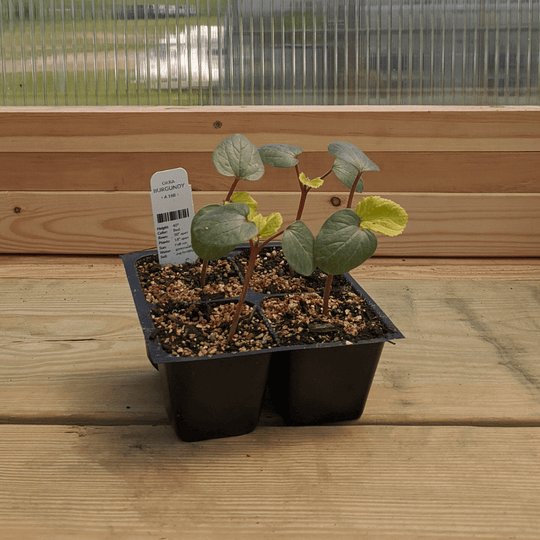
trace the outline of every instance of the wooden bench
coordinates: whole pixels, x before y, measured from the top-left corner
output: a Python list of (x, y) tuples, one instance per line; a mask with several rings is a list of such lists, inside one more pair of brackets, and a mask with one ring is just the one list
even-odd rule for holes
[[(0, 109), (0, 538), (5, 539), (169, 539), (486, 538), (539, 539), (540, 523), (540, 108), (344, 108), (113, 108)], [(142, 335), (118, 254), (154, 246), (148, 180), (155, 171), (181, 166), (188, 170), (196, 207), (220, 199), (228, 185), (212, 168), (211, 152), (220, 140), (238, 131), (257, 144), (284, 142), (305, 148), (304, 172), (311, 177), (328, 168), (333, 159), (324, 152), (329, 141), (344, 140), (358, 144), (382, 170), (365, 176), (366, 191), (394, 199), (407, 209), (411, 220), (403, 236), (381, 240), (379, 254), (352, 274), (390, 316), (407, 338), (385, 348), (365, 412), (359, 422), (306, 428), (285, 427), (269, 406), (263, 412), (260, 426), (249, 436), (182, 444), (167, 423), (156, 373), (147, 360)], [(297, 194), (291, 171), (267, 170), (272, 182), (247, 185), (265, 212), (285, 208), (285, 220), (293, 221)], [(308, 200), (307, 220), (315, 230), (337, 197), (345, 204), (343, 187), (334, 178)]]

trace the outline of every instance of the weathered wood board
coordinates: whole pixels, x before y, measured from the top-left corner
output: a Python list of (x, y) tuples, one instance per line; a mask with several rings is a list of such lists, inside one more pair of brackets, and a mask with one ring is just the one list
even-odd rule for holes
[[(150, 178), (157, 171), (183, 167), (188, 173), (190, 183), (195, 191), (229, 190), (230, 179), (217, 173), (213, 165), (211, 152), (121, 152), (112, 153), (64, 152), (0, 153), (0, 190), (20, 191), (149, 191)], [(471, 193), (540, 193), (540, 152), (396, 152), (371, 151), (368, 156), (379, 166), (381, 171), (363, 174), (366, 190), (382, 192)], [(293, 171), (266, 167), (264, 180), (243, 184), (242, 189), (250, 191), (296, 191), (297, 182)], [(326, 152), (306, 152), (300, 156), (299, 168), (311, 179), (322, 175), (332, 166), (333, 158)], [(334, 175), (329, 175), (317, 192), (345, 192), (345, 188)]]
[[(118, 254), (149, 248), (155, 245), (149, 193), (135, 192), (21, 192), (0, 193), (0, 251), (6, 253), (49, 253)], [(425, 193), (375, 193), (403, 205), (409, 214), (409, 222), (404, 233), (394, 238), (379, 236), (378, 256), (466, 257), (540, 257), (540, 194), (451, 194)], [(312, 193), (309, 197), (303, 219), (315, 234), (329, 215), (346, 205), (346, 198), (339, 194), (340, 206), (332, 206), (333, 193)], [(264, 214), (280, 210), (287, 225), (295, 220), (298, 201), (297, 193), (260, 192), (257, 196), (260, 212)], [(195, 208), (224, 200), (226, 192), (199, 192), (194, 194)]]
[(65, 540), (76, 537), (84, 540), (203, 539), (365, 539), (474, 538), (537, 540), (540, 527), (540, 428), (499, 428), (411, 426), (340, 426), (301, 428), (260, 428), (247, 436), (190, 444), (180, 443), (167, 426), (5, 426), (0, 426), (0, 520), (3, 540)]
[[(380, 280), (404, 279), (408, 280), (429, 279), (526, 281), (540, 280), (540, 258), (480, 258), (407, 258), (374, 256), (352, 272), (353, 277), (359, 281), (375, 279)], [(0, 255), (0, 278), (24, 278), (81, 279), (86, 280), (95, 279), (126, 278), (122, 261), (118, 256), (34, 255), (13, 255)]]
[(540, 126), (538, 122), (540, 107), (502, 107), (356, 106), (325, 106), (179, 107), (64, 107), (58, 108), (36, 107), (4, 107), (1, 112), (2, 128), (0, 139), (1, 152), (146, 152), (212, 152), (221, 140), (232, 133), (243, 133), (257, 146), (274, 142), (299, 145), (313, 152), (324, 152), (331, 140), (346, 140), (367, 151), (441, 151), (485, 151), (489, 152), (514, 151), (540, 151)]
[[(540, 425), (540, 365), (538, 361), (540, 306), (540, 287), (537, 281), (477, 280), (371, 280), (355, 274), (360, 283), (405, 335), (407, 339), (386, 345), (361, 424), (466, 424), (489, 425), (515, 423), (526, 426)], [(166, 423), (157, 373), (148, 362), (141, 332), (126, 279), (87, 280), (81, 267), (81, 275), (74, 279), (4, 279), (0, 281), (0, 295), (4, 309), (0, 314), (0, 392), (2, 396), (0, 422), (64, 423)], [(279, 422), (273, 413), (262, 420), (268, 424)]]

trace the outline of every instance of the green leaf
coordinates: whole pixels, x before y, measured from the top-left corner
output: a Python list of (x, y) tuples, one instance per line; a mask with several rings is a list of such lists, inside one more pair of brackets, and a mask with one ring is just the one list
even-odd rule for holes
[(268, 216), (262, 216), (261, 214), (257, 214), (252, 220), (258, 228), (258, 234), (260, 238), (267, 238), (271, 236), (277, 232), (281, 226), (283, 222), (282, 217), (280, 213), (273, 213)]
[(361, 219), (361, 228), (367, 229), (390, 236), (395, 236), (401, 234), (407, 224), (408, 216), (405, 210), (399, 205), (393, 201), (376, 196), (371, 196), (363, 199), (356, 207), (356, 213)]
[(322, 186), (324, 182), (324, 180), (318, 177), (313, 179), (309, 179), (304, 173), (300, 173), (299, 178), (300, 182), (303, 184), (308, 186), (312, 188), (317, 188)]
[(297, 272), (306, 276), (312, 274), (316, 267), (314, 259), (314, 236), (308, 227), (302, 221), (296, 221), (285, 230), (282, 239), (282, 248), (285, 256), (290, 266)]
[(253, 221), (253, 219), (257, 213), (258, 203), (252, 198), (248, 192), (243, 191), (241, 192), (235, 192), (231, 197), (231, 202), (236, 203), (242, 203), (246, 204), (249, 208), (250, 212), (247, 218), (249, 221)]
[(343, 142), (333, 142), (328, 145), (328, 152), (335, 157), (340, 159), (348, 163), (356, 168), (357, 172), (379, 171), (378, 166), (374, 163), (359, 149), (351, 143)]
[[(357, 176), (358, 176), (359, 172), (354, 166), (343, 160), (337, 157), (332, 167), (333, 172), (342, 183), (344, 185), (350, 190), (352, 187)], [(364, 188), (364, 184), (362, 178), (360, 178), (356, 186), (355, 192), (359, 193), (363, 192)]]
[(252, 222), (246, 221), (250, 211), (247, 205), (240, 203), (231, 203), (224, 205), (210, 205), (199, 210), (192, 221), (191, 230), (191, 239), (192, 247), (198, 257), (204, 260), (214, 260), (225, 256), (241, 243), (245, 242), (257, 235), (257, 226)]
[(377, 239), (372, 232), (360, 228), (360, 219), (356, 213), (348, 208), (338, 211), (328, 218), (321, 228), (315, 240), (314, 249), (314, 255), (317, 266), (326, 273), (333, 275), (345, 273), (360, 265), (372, 256), (377, 246)]
[(238, 134), (234, 134), (223, 140), (215, 149), (212, 158), (214, 165), (218, 172), (226, 176), (232, 176), (244, 180), (255, 181), (261, 178), (264, 173), (264, 165), (257, 149), (244, 135)]
[(297, 156), (302, 153), (302, 148), (296, 146), (281, 144), (271, 144), (259, 147), (259, 153), (264, 164), (275, 167), (284, 168), (288, 168), (296, 165), (298, 162)]

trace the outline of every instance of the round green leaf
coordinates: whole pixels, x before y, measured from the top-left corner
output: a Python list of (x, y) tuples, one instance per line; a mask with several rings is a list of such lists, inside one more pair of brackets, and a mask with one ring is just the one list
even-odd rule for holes
[(213, 153), (212, 159), (216, 170), (225, 176), (231, 176), (244, 180), (255, 181), (261, 178), (264, 173), (264, 165), (257, 149), (244, 135), (238, 134), (234, 134), (223, 140), (216, 148)]
[(297, 272), (306, 276), (312, 274), (315, 269), (314, 252), (314, 236), (308, 227), (302, 221), (296, 221), (285, 230), (282, 239), (282, 249), (287, 260), (291, 267)]
[(359, 149), (351, 143), (343, 142), (333, 142), (328, 145), (328, 152), (335, 157), (340, 159), (348, 163), (356, 168), (357, 172), (379, 171), (378, 166), (374, 163)]
[[(338, 178), (347, 188), (351, 189), (357, 176), (358, 176), (359, 172), (354, 166), (343, 160), (337, 157), (331, 169)], [(355, 192), (359, 193), (363, 192), (364, 188), (364, 184), (362, 179), (360, 178), (356, 186)]]
[(298, 163), (297, 156), (302, 152), (302, 148), (296, 146), (281, 144), (271, 144), (259, 147), (259, 153), (264, 164), (275, 167), (284, 168), (292, 167)]
[(315, 240), (314, 249), (314, 255), (317, 266), (326, 273), (333, 275), (345, 273), (360, 265), (372, 256), (377, 246), (377, 239), (372, 232), (360, 228), (360, 219), (356, 213), (348, 208), (338, 211), (328, 218), (321, 228)]
[(361, 228), (367, 229), (390, 236), (395, 236), (401, 234), (407, 224), (408, 216), (405, 210), (399, 205), (393, 201), (376, 196), (370, 196), (363, 199), (356, 207), (356, 213), (361, 219)]
[(247, 205), (240, 203), (232, 203), (224, 205), (212, 205), (202, 208), (194, 217), (191, 227), (191, 239), (192, 247), (199, 258), (206, 260), (214, 260), (225, 256), (241, 243), (245, 242), (257, 235), (257, 226), (253, 223), (246, 220), (250, 210)]

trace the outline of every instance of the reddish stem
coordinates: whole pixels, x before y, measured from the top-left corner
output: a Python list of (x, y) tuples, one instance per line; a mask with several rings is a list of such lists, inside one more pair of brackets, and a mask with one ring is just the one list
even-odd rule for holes
[(227, 340), (227, 344), (231, 342), (236, 331), (242, 309), (247, 293), (249, 286), (249, 282), (253, 273), (255, 266), (257, 256), (261, 248), (256, 246), (254, 242), (250, 239), (250, 256), (244, 279), (244, 283), (240, 299), (239, 299)]
[(354, 195), (357, 185), (361, 177), (362, 172), (360, 172), (357, 176), (351, 188), (348, 200), (347, 207), (347, 208), (351, 208)]
[(331, 287), (333, 277), (334, 276), (329, 274), (327, 277), (326, 282), (323, 299), (323, 315), (328, 315), (329, 313), (329, 299)]
[(323, 179), (327, 177), (332, 171), (332, 167), (331, 169), (327, 171), (324, 175), (320, 176), (321, 179)]
[(248, 290), (250, 280), (256, 265), (257, 256), (262, 249), (270, 242), (285, 232), (283, 230), (276, 233), (267, 239), (260, 245), (256, 244), (253, 240), (250, 240), (250, 256), (244, 279), (244, 283), (242, 291), (233, 319), (227, 341), (227, 344), (231, 342), (235, 333), (240, 318), (241, 312)]
[(301, 197), (299, 203), (296, 219), (297, 221), (300, 220), (303, 213), (304, 208), (308, 192), (309, 192), (311, 188), (302, 184), (301, 185)]
[(231, 187), (229, 191), (225, 200), (225, 202), (229, 202), (231, 198), (240, 179), (240, 178), (235, 177), (235, 178)]
[(209, 261), (204, 259), (201, 271), (201, 287), (204, 288), (205, 286), (205, 284), (207, 269)]
[(281, 230), (270, 237), (263, 242), (259, 247), (257, 251), (257, 253), (261, 251), (267, 244), (274, 240), (278, 237), (284, 233), (284, 230)]

